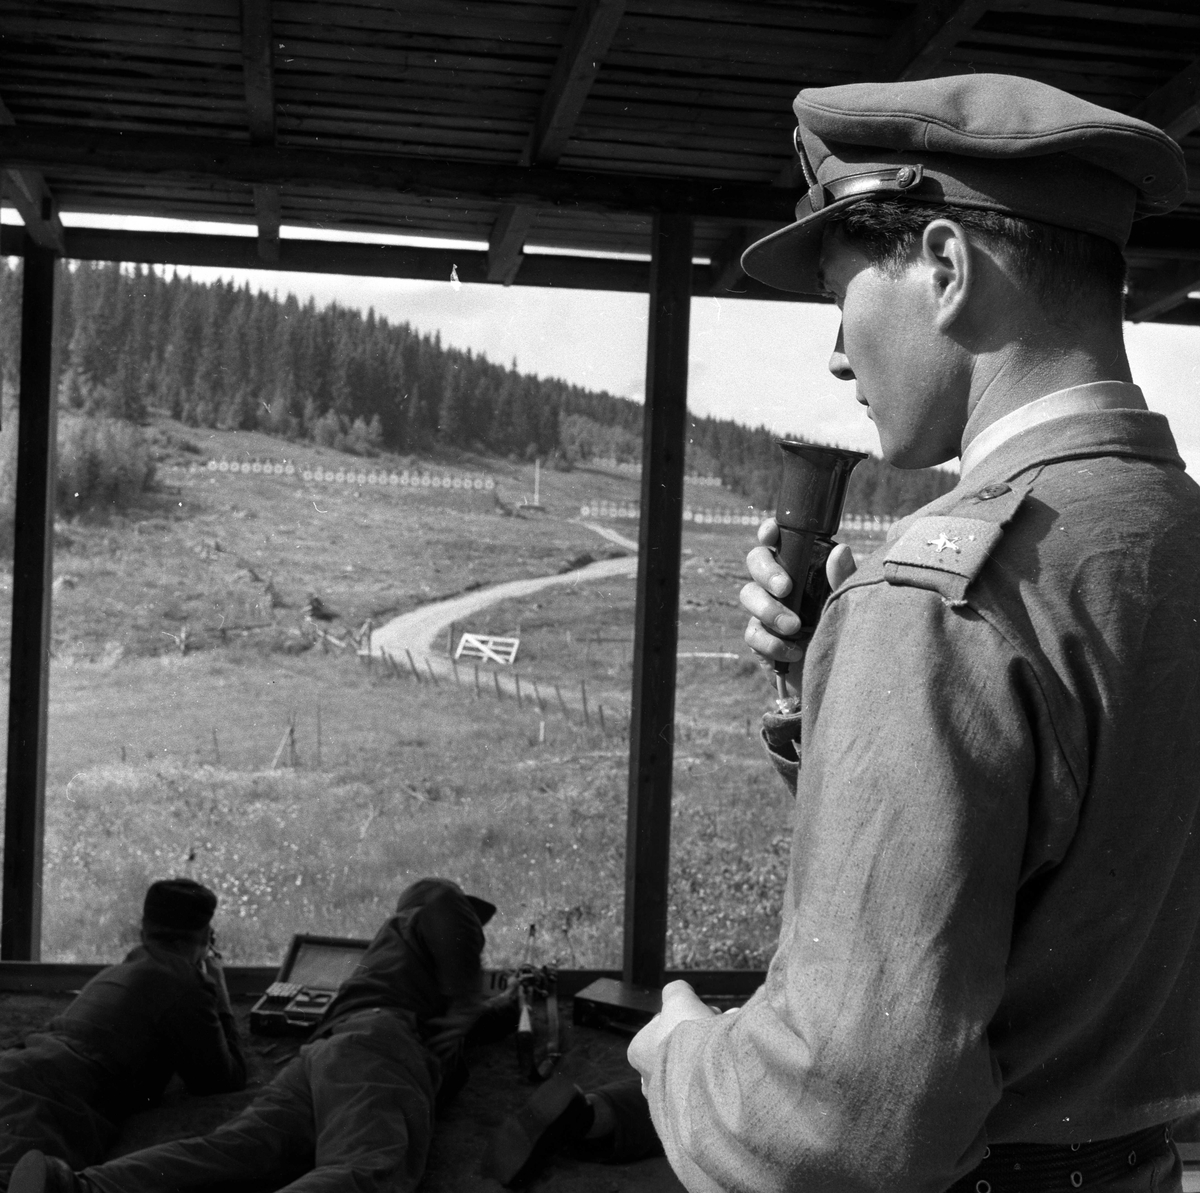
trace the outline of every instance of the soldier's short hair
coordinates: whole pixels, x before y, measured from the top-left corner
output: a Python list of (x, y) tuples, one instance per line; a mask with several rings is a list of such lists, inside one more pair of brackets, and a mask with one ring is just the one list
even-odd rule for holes
[(1051, 318), (1121, 317), (1126, 283), (1126, 263), (1120, 248), (1111, 240), (1083, 231), (1063, 228), (994, 211), (943, 204), (930, 205), (900, 199), (864, 200), (830, 216), (827, 226), (865, 254), (872, 264), (889, 271), (902, 267), (928, 224), (935, 219), (952, 219), (1003, 257), (1017, 279)]

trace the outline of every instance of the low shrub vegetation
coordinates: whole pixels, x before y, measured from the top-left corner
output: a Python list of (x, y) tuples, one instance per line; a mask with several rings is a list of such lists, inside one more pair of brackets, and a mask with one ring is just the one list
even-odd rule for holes
[(56, 508), (63, 516), (74, 516), (84, 512), (109, 513), (130, 507), (151, 487), (156, 473), (151, 452), (139, 427), (125, 421), (101, 417), (64, 415), (60, 418), (56, 483)]

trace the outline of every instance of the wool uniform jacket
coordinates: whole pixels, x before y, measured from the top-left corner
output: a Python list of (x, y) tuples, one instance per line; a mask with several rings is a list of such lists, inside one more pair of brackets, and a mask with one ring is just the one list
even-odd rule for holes
[(796, 824), (780, 941), (765, 984), (739, 1013), (680, 1023), (661, 1049), (646, 1088), (652, 1115), (674, 1168), (690, 1191), (942, 1190), (979, 1163), (989, 1142), (1072, 1143), (1118, 1136), (1200, 1108), (1200, 832), (1200, 488), (1185, 474), (1165, 418), (1139, 409), (1065, 416), (1014, 435), (968, 473), (954, 491), (916, 513), (832, 595), (808, 651), (803, 674)]

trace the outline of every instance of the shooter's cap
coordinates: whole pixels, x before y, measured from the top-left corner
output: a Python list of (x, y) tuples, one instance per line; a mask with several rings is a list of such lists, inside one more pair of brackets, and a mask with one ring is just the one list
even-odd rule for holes
[(741, 257), (746, 274), (777, 288), (804, 293), (819, 293), (817, 271), (823, 226), (831, 215), (861, 200), (903, 197), (922, 204), (949, 204), (994, 211), (1097, 235), (1124, 247), (1134, 218), (1168, 212), (1180, 204), (1187, 193), (1187, 172), (1182, 150), (1170, 136), (1147, 122), (1102, 107), (1035, 80), (996, 74), (972, 74), (917, 81), (861, 84), (805, 89), (793, 102), (799, 125), (794, 140), (810, 188), (796, 206), (796, 222), (751, 245)]
[(143, 920), (162, 928), (183, 931), (193, 931), (205, 928), (210, 924), (218, 902), (217, 896), (209, 888), (189, 878), (173, 878), (153, 882), (146, 892), (143, 909)]
[(448, 890), (455, 892), (464, 898), (474, 911), (481, 925), (486, 925), (496, 912), (496, 906), (484, 899), (465, 893), (458, 884), (448, 879), (433, 877), (418, 880), (405, 889), (398, 898), (395, 911), (399, 912), (424, 905)]

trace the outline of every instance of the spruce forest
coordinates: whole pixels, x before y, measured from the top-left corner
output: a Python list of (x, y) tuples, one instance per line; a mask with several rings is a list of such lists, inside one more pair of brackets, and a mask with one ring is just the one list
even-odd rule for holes
[[(542, 460), (563, 469), (597, 459), (640, 460), (642, 408), (631, 400), (532, 375), (442, 344), (439, 336), (334, 304), (322, 309), (224, 282), (204, 284), (166, 270), (79, 262), (61, 269), (57, 291), (58, 391), (61, 408), (137, 424), (157, 412), (197, 427), (254, 430), (367, 455), (381, 452), (449, 459), (462, 453)], [(688, 469), (700, 475), (714, 476), (758, 508), (773, 506), (778, 470), (774, 433), (721, 419), (693, 417), (690, 427)], [(937, 470), (901, 471), (872, 456), (856, 469), (846, 507), (850, 512), (898, 516), (916, 509), (952, 486), (953, 475)], [(17, 382), (21, 274), (19, 261), (0, 259), (0, 380), (12, 392)]]

